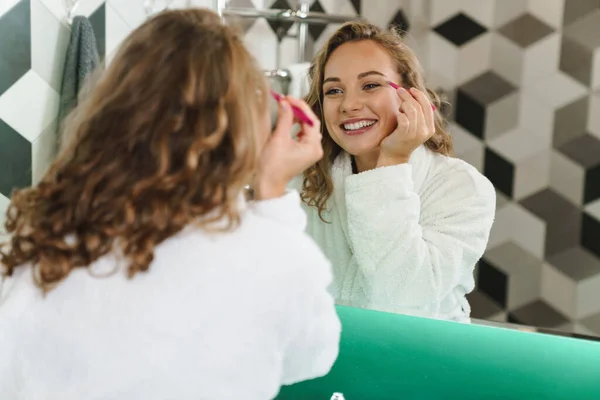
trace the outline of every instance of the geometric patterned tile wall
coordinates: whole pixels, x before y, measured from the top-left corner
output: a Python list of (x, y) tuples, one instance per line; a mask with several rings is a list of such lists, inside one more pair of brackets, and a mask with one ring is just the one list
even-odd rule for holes
[[(430, 85), (452, 102), (452, 131), (458, 156), (473, 164), (493, 182), (498, 192), (498, 211), (488, 250), (477, 268), (477, 289), (470, 297), (474, 317), (568, 330), (586, 334), (600, 334), (600, 231), (600, 38), (600, 6), (596, 0), (377, 0), (377, 7), (362, 0), (312, 0), (310, 10), (347, 15), (360, 15), (381, 26), (398, 25), (407, 32), (406, 39), (420, 57)], [(12, 189), (29, 185), (43, 174), (54, 154), (60, 83), (69, 30), (63, 3), (53, 0), (0, 0), (0, 181), (0, 224)], [(78, 12), (91, 18), (100, 52), (109, 61), (120, 41), (145, 18), (142, 0), (81, 0)], [(246, 43), (265, 69), (296, 63), (296, 27), (257, 20), (244, 22)], [(297, 0), (230, 0), (232, 6), (294, 9)], [(337, 25), (310, 27), (309, 46), (316, 50)], [(213, 6), (213, 0), (176, 0), (173, 7)]]

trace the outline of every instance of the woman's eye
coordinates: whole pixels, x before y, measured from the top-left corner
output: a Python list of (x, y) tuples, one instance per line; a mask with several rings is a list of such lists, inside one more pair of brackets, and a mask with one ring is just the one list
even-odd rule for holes
[(364, 89), (369, 90), (382, 86), (380, 84), (376, 83), (372, 83), (370, 84), (366, 84), (364, 87)]
[(330, 95), (339, 94), (341, 92), (340, 89), (333, 88), (328, 90), (325, 93), (325, 95)]

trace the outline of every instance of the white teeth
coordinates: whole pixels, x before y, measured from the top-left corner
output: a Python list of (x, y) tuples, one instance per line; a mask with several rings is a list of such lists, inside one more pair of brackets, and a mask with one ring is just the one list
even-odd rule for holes
[(345, 130), (356, 130), (373, 125), (376, 121), (370, 120), (372, 121), (363, 120), (358, 122), (349, 124), (344, 124), (343, 126)]

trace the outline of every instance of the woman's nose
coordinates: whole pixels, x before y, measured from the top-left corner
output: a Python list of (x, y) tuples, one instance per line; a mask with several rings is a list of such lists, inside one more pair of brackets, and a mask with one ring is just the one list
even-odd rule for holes
[(350, 94), (346, 94), (343, 99), (341, 105), (341, 113), (347, 113), (352, 112), (359, 111), (363, 108), (362, 102), (359, 96)]

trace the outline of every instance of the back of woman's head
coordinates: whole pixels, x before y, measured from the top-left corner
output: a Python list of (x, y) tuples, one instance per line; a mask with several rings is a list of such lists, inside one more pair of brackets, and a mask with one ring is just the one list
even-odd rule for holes
[[(429, 94), (430, 99), (439, 111), (441, 106), (439, 97), (432, 91), (426, 88), (420, 63), (414, 53), (405, 43), (400, 33), (394, 30), (385, 30), (365, 22), (348, 22), (335, 31), (322, 48), (314, 57), (309, 70), (310, 88), (306, 101), (322, 121), (324, 117), (323, 106), (324, 95), (323, 90), (324, 74), (327, 63), (334, 51), (344, 44), (363, 41), (371, 41), (380, 46), (386, 51), (395, 64), (403, 86), (407, 88), (414, 87)], [(324, 158), (305, 172), (302, 197), (304, 202), (317, 208), (321, 216), (325, 209), (326, 203), (333, 190), (333, 186), (330, 175), (330, 168), (335, 158), (342, 152), (342, 148), (334, 141), (327, 131), (327, 124), (322, 122)], [(437, 111), (434, 116), (435, 120), (436, 133), (424, 145), (433, 151), (445, 155), (451, 155), (453, 151), (451, 138), (445, 130), (446, 123), (441, 113)]]
[(225, 218), (230, 228), (239, 222), (238, 200), (254, 170), (259, 152), (258, 131), (262, 115), (266, 113), (266, 89), (262, 75), (236, 33), (221, 23), (219, 16), (209, 10), (189, 9), (161, 13), (138, 28), (125, 40), (110, 66), (101, 76), (97, 84), (69, 118), (65, 134), (74, 138), (38, 185), (14, 192), (5, 225), (12, 241), (0, 252), (1, 260), (10, 275), (18, 265), (31, 262), (37, 269), (38, 284), (46, 289), (67, 276), (73, 268), (88, 266), (117, 245), (130, 262), (129, 275), (148, 268), (153, 258), (154, 246), (199, 218), (205, 224)]

